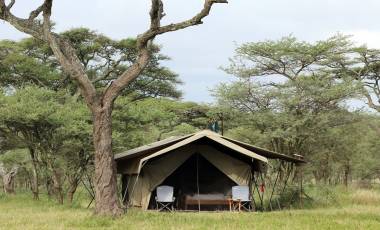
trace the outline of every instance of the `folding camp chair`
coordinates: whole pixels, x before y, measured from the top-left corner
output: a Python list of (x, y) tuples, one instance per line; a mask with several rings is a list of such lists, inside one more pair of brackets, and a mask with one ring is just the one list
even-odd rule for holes
[(249, 187), (247, 186), (233, 186), (232, 189), (232, 196), (233, 210), (236, 210), (241, 211), (242, 208), (246, 210), (247, 211), (251, 211), (251, 200), (249, 194)]
[(174, 189), (174, 188), (170, 186), (158, 186), (156, 190), (156, 209), (159, 211), (167, 210), (169, 211), (173, 211), (173, 206), (175, 199), (174, 195), (173, 197)]

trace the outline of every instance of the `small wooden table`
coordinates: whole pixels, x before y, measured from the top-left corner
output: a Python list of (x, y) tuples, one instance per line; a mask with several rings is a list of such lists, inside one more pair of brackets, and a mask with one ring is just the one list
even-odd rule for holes
[(198, 196), (194, 196), (186, 195), (184, 200), (185, 210), (187, 210), (188, 206), (191, 205), (199, 205), (197, 204), (206, 205), (218, 205), (229, 206), (230, 210), (232, 209), (232, 202), (231, 204), (232, 199), (230, 198), (228, 198), (223, 195), (219, 197), (217, 196), (213, 197), (211, 196), (207, 196), (211, 194), (200, 194), (198, 198)]

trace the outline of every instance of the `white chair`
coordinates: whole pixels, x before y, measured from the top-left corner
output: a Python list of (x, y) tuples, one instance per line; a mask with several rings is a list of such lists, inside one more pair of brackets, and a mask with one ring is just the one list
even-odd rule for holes
[(238, 209), (240, 211), (242, 207), (243, 208), (248, 211), (251, 211), (251, 202), (249, 188), (248, 186), (233, 186), (232, 189), (232, 196), (233, 208), (234, 210)]
[(160, 186), (156, 188), (156, 208), (159, 212), (160, 211), (164, 210), (173, 211), (173, 206), (175, 199), (174, 195), (173, 197), (174, 192), (174, 188), (171, 186)]

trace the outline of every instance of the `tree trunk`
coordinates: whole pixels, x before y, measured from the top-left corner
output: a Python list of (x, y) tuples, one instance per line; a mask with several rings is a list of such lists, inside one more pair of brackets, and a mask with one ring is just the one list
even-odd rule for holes
[(39, 187), (38, 189), (39, 181), (37, 169), (37, 159), (35, 154), (35, 150), (33, 148), (29, 148), (30, 155), (32, 160), (32, 176), (31, 187), (33, 195), (33, 199), (38, 200), (39, 198)]
[(14, 176), (11, 175), (11, 174), (7, 174), (3, 176), (3, 180), (4, 192), (7, 194), (15, 194), (14, 185)]
[(53, 184), (54, 192), (57, 198), (57, 200), (59, 204), (63, 204), (63, 191), (61, 183), (61, 179), (59, 174), (55, 169), (52, 176), (53, 182)]
[(54, 166), (52, 161), (48, 155), (47, 163), (50, 170), (52, 174), (51, 177), (53, 184), (53, 190), (59, 204), (63, 204), (64, 197), (63, 196), (63, 192), (61, 180), (61, 175), (55, 166)]
[(69, 186), (67, 194), (67, 199), (70, 204), (73, 202), (73, 198), (78, 186), (79, 182), (80, 181), (76, 178), (71, 178), (73, 179), (69, 179)]
[(46, 176), (45, 179), (45, 184), (48, 197), (50, 198), (52, 197), (54, 193), (52, 187), (52, 178), (51, 180), (50, 176)]
[(112, 116), (111, 118), (112, 108), (106, 108), (102, 107), (94, 110), (94, 128), (93, 133), (95, 152), (95, 213), (101, 215), (107, 215), (111, 214), (114, 216), (120, 216), (123, 212), (118, 200), (117, 193), (116, 166), (112, 150)]
[(13, 167), (8, 173), (2, 164), (0, 164), (0, 177), (1, 175), (3, 180), (4, 192), (7, 194), (15, 194), (15, 188), (14, 190), (15, 182), (14, 180), (17, 173), (18, 168), (17, 167)]
[(72, 189), (71, 185), (70, 187), (67, 195), (67, 199), (70, 204), (72, 204), (74, 195), (76, 190), (76, 188)]
[(344, 172), (344, 177), (343, 179), (345, 188), (346, 187), (348, 187), (349, 182), (350, 170), (350, 166), (348, 163), (345, 167)]

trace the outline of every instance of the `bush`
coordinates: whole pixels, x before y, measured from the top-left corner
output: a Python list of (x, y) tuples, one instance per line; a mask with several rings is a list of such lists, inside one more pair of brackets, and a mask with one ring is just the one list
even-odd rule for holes
[(285, 189), (283, 193), (279, 196), (279, 203), (281, 204), (282, 208), (301, 208), (301, 196), (302, 198), (302, 206), (305, 207), (310, 207), (313, 202), (313, 199), (304, 192), (306, 191), (301, 192), (300, 188), (296, 186), (292, 186)]
[[(284, 208), (313, 208), (321, 207), (340, 206), (346, 199), (346, 193), (344, 193), (342, 188), (334, 186), (306, 185), (303, 190), (301, 195), (300, 187), (294, 186), (286, 188), (283, 194), (279, 198), (280, 205)], [(301, 197), (302, 199), (302, 207), (301, 206)]]

